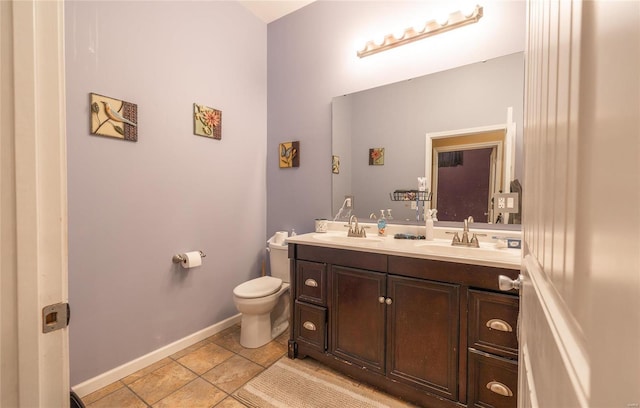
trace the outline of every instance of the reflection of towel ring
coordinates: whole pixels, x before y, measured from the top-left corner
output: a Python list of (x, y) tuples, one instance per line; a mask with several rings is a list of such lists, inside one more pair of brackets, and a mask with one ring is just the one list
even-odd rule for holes
[[(186, 262), (186, 258), (185, 254), (177, 254), (173, 256), (172, 261), (174, 263), (179, 263)], [(201, 257), (203, 258), (207, 256), (206, 255), (203, 251), (197, 251), (199, 252)]]

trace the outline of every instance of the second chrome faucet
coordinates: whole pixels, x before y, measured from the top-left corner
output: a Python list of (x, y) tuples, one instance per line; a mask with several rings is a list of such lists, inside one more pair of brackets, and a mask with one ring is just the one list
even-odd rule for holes
[(366, 232), (364, 227), (359, 228), (359, 226), (357, 218), (355, 215), (352, 215), (349, 220), (349, 228), (347, 236), (350, 237), (355, 237), (366, 238)]

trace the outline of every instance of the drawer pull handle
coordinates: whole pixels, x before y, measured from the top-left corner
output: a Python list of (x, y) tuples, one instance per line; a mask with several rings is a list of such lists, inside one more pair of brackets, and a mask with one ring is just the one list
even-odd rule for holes
[(390, 298), (386, 298), (385, 302), (387, 305), (391, 305), (392, 303), (392, 299)]
[(512, 332), (513, 330), (512, 326), (508, 323), (503, 320), (499, 319), (492, 319), (486, 322), (486, 326), (492, 329), (507, 332)]
[(513, 396), (513, 392), (505, 385), (499, 382), (495, 381), (490, 381), (486, 386), (489, 390), (497, 394), (504, 396), (509, 397)]
[(317, 281), (311, 278), (305, 280), (305, 285), (311, 287), (318, 287), (318, 285)]
[(385, 302), (385, 298), (381, 296), (378, 298), (379, 303), (383, 304)]
[(311, 331), (316, 331), (316, 327), (315, 324), (309, 321), (305, 321), (303, 324), (303, 327), (308, 330)]

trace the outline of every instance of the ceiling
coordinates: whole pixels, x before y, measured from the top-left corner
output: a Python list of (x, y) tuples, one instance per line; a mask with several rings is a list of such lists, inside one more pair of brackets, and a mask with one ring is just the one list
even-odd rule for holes
[(262, 20), (267, 24), (303, 7), (311, 3), (316, 0), (259, 0), (255, 1), (245, 0), (238, 0), (242, 5)]

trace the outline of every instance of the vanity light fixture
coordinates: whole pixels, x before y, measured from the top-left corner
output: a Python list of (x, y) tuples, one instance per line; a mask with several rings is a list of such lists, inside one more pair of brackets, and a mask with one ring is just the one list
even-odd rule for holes
[(483, 15), (483, 6), (476, 5), (471, 14), (465, 15), (462, 11), (458, 11), (451, 13), (446, 21), (442, 23), (435, 20), (428, 21), (422, 29), (417, 29), (413, 27), (405, 29), (403, 33), (389, 34), (385, 36), (383, 40), (379, 38), (377, 41), (371, 40), (366, 43), (363, 49), (357, 51), (357, 55), (361, 58), (367, 56), (406, 44), (467, 25), (478, 22)]

